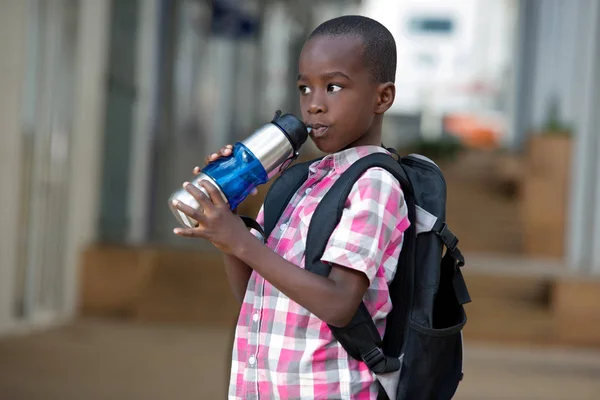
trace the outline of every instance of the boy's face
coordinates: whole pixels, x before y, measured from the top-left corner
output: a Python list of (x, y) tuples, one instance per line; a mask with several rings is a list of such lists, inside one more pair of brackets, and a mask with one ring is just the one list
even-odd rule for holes
[(353, 36), (318, 36), (311, 39), (305, 44), (300, 56), (299, 65), (298, 87), (300, 91), (300, 103), (303, 119), (306, 125), (312, 128), (310, 136), (320, 150), (327, 153), (333, 153), (346, 148), (362, 145), (380, 145), (379, 133), (372, 129), (375, 115), (379, 113), (380, 93), (380, 85), (372, 79), (369, 69), (364, 64), (363, 55), (363, 43), (361, 39)]

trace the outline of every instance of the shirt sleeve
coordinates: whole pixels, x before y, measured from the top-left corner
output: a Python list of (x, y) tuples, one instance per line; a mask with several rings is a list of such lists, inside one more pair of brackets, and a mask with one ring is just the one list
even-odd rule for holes
[(398, 235), (398, 230), (404, 231), (408, 227), (407, 210), (400, 184), (389, 172), (379, 168), (371, 168), (364, 173), (353, 186), (347, 200), (339, 223), (331, 235), (321, 260), (328, 263), (335, 264), (363, 272), (372, 284), (386, 251), (393, 237)]
[[(261, 227), (264, 231), (264, 204), (263, 204), (260, 209), (255, 219), (256, 221)], [(263, 238), (260, 232), (259, 232), (254, 229), (250, 229), (250, 232), (256, 237), (262, 241), (264, 239)]]

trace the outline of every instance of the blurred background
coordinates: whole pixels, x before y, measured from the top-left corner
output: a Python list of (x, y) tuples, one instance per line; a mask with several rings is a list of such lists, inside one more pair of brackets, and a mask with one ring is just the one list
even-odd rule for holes
[[(343, 14), (363, 14), (379, 20), (393, 32), (398, 46), (397, 98), (386, 118), (384, 141), (402, 154), (415, 151), (429, 156), (442, 167), (448, 182), (448, 224), (459, 237), (468, 264), (463, 268), (474, 301), (467, 306), (465, 376), (456, 399), (600, 399), (600, 206), (600, 159), (600, 1), (594, 0), (1, 0), (0, 9), (0, 399), (90, 400), (99, 399), (223, 399), (226, 393), (233, 328), (239, 306), (230, 293), (219, 255), (207, 242), (180, 239), (171, 233), (176, 224), (166, 204), (169, 196), (212, 151), (247, 136), (279, 110), (299, 114), (296, 81), (298, 54), (308, 33), (322, 21)], [(240, 206), (243, 213), (255, 215), (268, 185)], [(319, 156), (310, 143), (303, 147), (301, 159)]]

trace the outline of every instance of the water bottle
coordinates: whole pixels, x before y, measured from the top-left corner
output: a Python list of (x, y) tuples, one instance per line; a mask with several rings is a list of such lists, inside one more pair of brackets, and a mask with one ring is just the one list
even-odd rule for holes
[[(233, 211), (257, 186), (265, 183), (286, 167), (298, 156), (300, 148), (308, 138), (308, 130), (304, 123), (292, 114), (282, 114), (278, 111), (272, 121), (261, 126), (250, 136), (244, 140), (234, 145), (232, 155), (228, 157), (222, 157), (208, 164), (189, 182), (206, 194), (205, 190), (199, 185), (201, 181), (207, 181), (211, 183), (219, 190), (220, 194)], [(179, 201), (195, 209), (200, 210), (201, 206), (185, 189), (181, 188), (172, 194), (169, 200), (169, 206), (176, 218), (182, 226), (194, 228), (198, 225), (197, 221), (183, 213), (173, 205), (173, 201)]]

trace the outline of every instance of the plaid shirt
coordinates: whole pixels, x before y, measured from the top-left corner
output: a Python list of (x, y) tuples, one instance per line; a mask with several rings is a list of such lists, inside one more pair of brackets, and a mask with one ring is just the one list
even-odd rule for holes
[[(236, 328), (233, 350), (229, 399), (376, 399), (378, 391), (374, 376), (363, 362), (352, 359), (335, 339), (326, 323), (292, 300), (253, 271), (250, 278)], [(385, 329), (385, 319), (392, 307), (387, 286), (395, 274), (404, 232), (409, 226), (404, 198), (398, 181), (388, 172), (380, 168), (371, 168), (353, 186), (340, 222), (330, 238), (321, 260), (363, 272), (371, 282), (364, 300), (382, 335)], [(364, 146), (342, 151), (328, 156), (310, 166), (308, 178), (284, 211), (266, 245), (287, 260), (303, 268), (308, 226), (317, 205), (336, 180), (353, 162), (373, 152), (387, 152), (382, 147)], [(256, 220), (262, 225), (263, 213), (261, 209)]]

